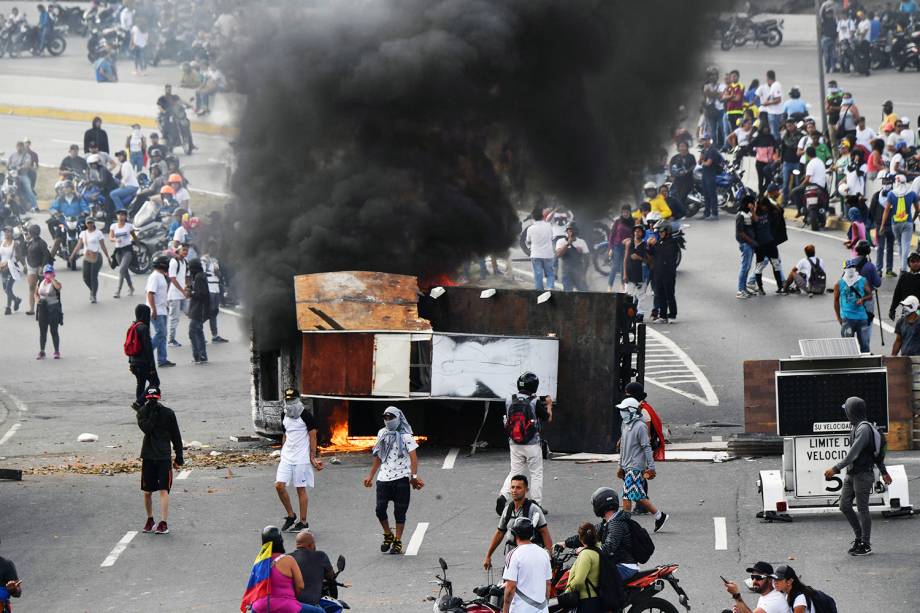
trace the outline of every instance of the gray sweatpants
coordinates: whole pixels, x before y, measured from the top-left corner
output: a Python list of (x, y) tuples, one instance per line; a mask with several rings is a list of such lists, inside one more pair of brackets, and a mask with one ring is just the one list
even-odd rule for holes
[(168, 341), (172, 342), (176, 340), (176, 333), (181, 314), (187, 310), (188, 299), (184, 299), (180, 300), (167, 300), (168, 312)]
[[(868, 544), (871, 538), (871, 518), (869, 510), (869, 499), (875, 475), (871, 472), (860, 472), (855, 474), (848, 473), (845, 480), (841, 491), (839, 507), (849, 522), (857, 538)], [(853, 507), (854, 497), (856, 502), (857, 512), (854, 512)]]

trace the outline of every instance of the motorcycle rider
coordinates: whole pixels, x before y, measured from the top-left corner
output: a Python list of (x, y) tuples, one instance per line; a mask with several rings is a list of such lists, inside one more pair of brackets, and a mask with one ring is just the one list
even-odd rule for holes
[(115, 155), (117, 162), (115, 165), (116, 171), (114, 174), (120, 182), (119, 187), (114, 190), (110, 193), (110, 197), (115, 205), (116, 209), (126, 209), (136, 194), (139, 189), (139, 185), (136, 172), (128, 157), (126, 150), (118, 150)]
[(326, 553), (316, 549), (315, 535), (305, 528), (298, 533), (295, 540), (296, 550), (290, 555), (297, 563), (303, 578), (304, 586), (297, 595), (298, 602), (312, 606), (306, 613), (322, 613), (324, 610), (321, 603), (323, 582), (335, 580), (335, 572)]
[(29, 209), (33, 211), (37, 210), (37, 197), (34, 191), (32, 183), (29, 176), (30, 170), (34, 170), (34, 164), (32, 156), (27, 150), (23, 141), (16, 142), (16, 151), (10, 155), (7, 164), (8, 170), (14, 170), (18, 171), (17, 180), (20, 192), (24, 198)]
[(91, 146), (94, 142), (98, 146), (98, 150), (109, 154), (109, 146), (107, 133), (102, 127), (102, 119), (97, 116), (92, 121), (91, 128), (84, 133), (84, 153), (91, 153)]
[(108, 220), (114, 217), (115, 208), (110, 195), (113, 190), (117, 189), (118, 183), (103, 163), (103, 159), (102, 154), (96, 153), (92, 153), (87, 158), (89, 169), (88, 180), (90, 184), (97, 187), (103, 196), (103, 208)]
[[(181, 139), (179, 132), (180, 127), (179, 124), (180, 112), (192, 107), (177, 95), (172, 93), (172, 86), (168, 83), (164, 88), (164, 94), (158, 98), (156, 104), (160, 112), (159, 119), (167, 150), (171, 151), (174, 146), (177, 146)], [(188, 133), (191, 149), (196, 149), (192, 141), (191, 129)]]
[[(597, 524), (597, 538), (601, 552), (611, 557), (616, 564), (621, 580), (626, 581), (638, 573), (639, 567), (631, 552), (632, 538), (628, 521), (631, 517), (630, 512), (625, 509), (619, 510), (619, 501), (616, 493), (611, 487), (600, 487), (593, 492), (591, 499), (591, 503), (594, 514), (602, 520)], [(577, 534), (566, 538), (564, 542), (565, 547), (574, 549), (581, 545)]]
[[(497, 528), (492, 538), (483, 562), (483, 567), (487, 570), (492, 567), (492, 556), (499, 544), (508, 532), (508, 528), (519, 518), (525, 518), (530, 521), (538, 538), (532, 541), (545, 548), (552, 542), (544, 513), (538, 504), (527, 498), (528, 490), (528, 481), (525, 475), (514, 475), (511, 480), (511, 498), (502, 511)], [(513, 536), (506, 543), (505, 554), (516, 546)]]
[(63, 179), (68, 179), (73, 178), (73, 175), (85, 175), (88, 171), (89, 167), (85, 159), (79, 153), (79, 146), (74, 144), (69, 147), (68, 155), (61, 161), (59, 168)]
[(62, 226), (65, 219), (71, 216), (78, 219), (78, 229), (82, 227), (86, 218), (90, 213), (90, 208), (85, 199), (76, 192), (72, 181), (60, 181), (54, 186), (60, 195), (52, 203), (49, 210), (51, 215), (46, 223), (54, 242), (51, 250), (51, 254), (57, 254), (60, 245), (65, 238)]
[(535, 528), (528, 519), (523, 517), (516, 520), (510, 529), (516, 540), (517, 546), (509, 556), (502, 578), (504, 580), (503, 613), (547, 610), (547, 605), (551, 589), (552, 569), (547, 551), (530, 542)]

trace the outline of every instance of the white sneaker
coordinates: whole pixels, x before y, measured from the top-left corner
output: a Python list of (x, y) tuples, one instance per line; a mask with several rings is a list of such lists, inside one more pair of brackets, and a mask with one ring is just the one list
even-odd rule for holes
[(751, 294), (746, 291), (739, 291), (735, 294), (736, 299), (747, 299), (751, 297)]

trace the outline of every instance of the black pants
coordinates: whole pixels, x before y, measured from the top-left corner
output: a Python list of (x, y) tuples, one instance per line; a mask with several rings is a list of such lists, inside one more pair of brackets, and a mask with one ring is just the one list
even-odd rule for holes
[(129, 368), (136, 379), (136, 400), (138, 404), (145, 404), (145, 393), (148, 386), (154, 386), (159, 387), (160, 383), (155, 366), (143, 364), (134, 364)]
[(46, 320), (42, 321), (39, 321), (40, 337), (40, 350), (44, 351), (46, 346), (48, 329), (50, 329), (54, 351), (59, 352), (59, 343), (60, 343), (58, 327), (58, 323), (50, 323)]
[(394, 505), (394, 516), (396, 524), (405, 524), (406, 516), (410, 501), (411, 490), (409, 477), (404, 478), (392, 481), (377, 481), (376, 486), (376, 516), (381, 521), (388, 521), (388, 504), (391, 500)]
[(654, 307), (657, 312), (659, 317), (671, 319), (677, 317), (677, 308), (675, 292), (676, 290), (676, 274), (654, 271), (652, 282), (654, 294)]
[(90, 294), (92, 298), (96, 297), (98, 290), (98, 277), (102, 264), (102, 255), (97, 253), (97, 258), (95, 262), (90, 262), (84, 259), (82, 267), (83, 281), (90, 291)]
[(756, 161), (755, 165), (758, 181), (758, 195), (763, 195), (768, 185), (768, 181), (772, 178), (767, 175), (766, 168), (768, 164), (767, 162)]

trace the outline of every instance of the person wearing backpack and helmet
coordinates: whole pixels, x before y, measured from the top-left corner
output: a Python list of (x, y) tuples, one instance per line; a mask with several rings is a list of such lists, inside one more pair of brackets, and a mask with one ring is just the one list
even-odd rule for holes
[(655, 532), (660, 531), (669, 518), (668, 514), (662, 512), (649, 500), (646, 490), (646, 480), (655, 478), (656, 474), (653, 454), (649, 434), (649, 429), (642, 420), (639, 400), (633, 397), (626, 397), (617, 405), (622, 421), (620, 443), (620, 459), (616, 477), (624, 481), (623, 494), (623, 509), (628, 512), (632, 510), (633, 504), (640, 505), (655, 516)]
[[(839, 508), (852, 527), (855, 537), (852, 547), (848, 551), (849, 555), (858, 556), (871, 554), (871, 518), (869, 510), (869, 500), (874, 480), (874, 468), (877, 467), (886, 485), (890, 485), (891, 480), (884, 463), (886, 443), (885, 438), (868, 419), (868, 413), (865, 401), (858, 397), (849, 397), (842, 406), (849, 421), (852, 425), (851, 445), (845, 458), (824, 472), (824, 477), (829, 480), (846, 468), (848, 469), (840, 495)], [(855, 498), (857, 513), (852, 509)]]
[(157, 371), (150, 328), (151, 308), (144, 304), (138, 304), (135, 309), (135, 321), (129, 329), (125, 344), (125, 351), (128, 356), (129, 369), (136, 379), (136, 400), (132, 406), (137, 410), (145, 401), (145, 392), (148, 387), (159, 387), (160, 383)]
[(920, 309), (920, 299), (912, 295), (904, 299), (900, 304), (902, 311), (902, 316), (897, 322), (895, 328), (896, 337), (892, 347), (892, 356), (920, 356)]
[(496, 513), (501, 515), (507, 505), (511, 490), (511, 480), (515, 475), (526, 474), (530, 480), (531, 499), (545, 512), (542, 502), (543, 472), (543, 455), (541, 433), (541, 423), (552, 421), (553, 398), (548, 395), (542, 398), (537, 396), (540, 382), (536, 374), (527, 371), (518, 377), (517, 386), (519, 392), (506, 399), (506, 411), (504, 419), (505, 430), (509, 438), (510, 460), (510, 470), (502, 486), (496, 502)]
[[(534, 535), (532, 541), (542, 547), (547, 547), (552, 542), (545, 516), (542, 510), (538, 505), (528, 498), (528, 478), (523, 475), (514, 475), (511, 480), (511, 499), (503, 510), (496, 530), (492, 538), (482, 566), (487, 570), (492, 566), (491, 560), (492, 555), (508, 532), (508, 528), (517, 518), (524, 517), (529, 519), (534, 529)], [(516, 545), (513, 534), (506, 543), (505, 554)]]
[(508, 555), (502, 577), (504, 584), (503, 613), (536, 613), (548, 610), (548, 602), (551, 588), (552, 570), (548, 553), (541, 547), (532, 543), (534, 527), (528, 518), (522, 517), (515, 520), (509, 528), (515, 538), (516, 546)]

